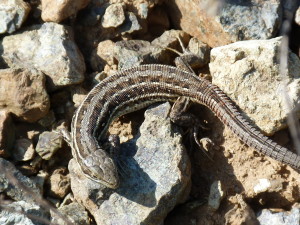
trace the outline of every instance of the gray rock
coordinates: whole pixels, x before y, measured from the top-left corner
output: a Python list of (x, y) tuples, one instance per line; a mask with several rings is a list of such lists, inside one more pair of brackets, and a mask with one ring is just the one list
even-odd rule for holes
[(60, 169), (56, 169), (51, 175), (49, 179), (50, 190), (49, 194), (53, 197), (62, 199), (69, 191), (70, 193), (70, 180), (68, 175), (66, 175), (66, 168), (58, 168)]
[(155, 63), (155, 58), (154, 60), (152, 56), (153, 48), (149, 42), (148, 41), (138, 40), (130, 40), (126, 41), (120, 41), (116, 42), (114, 50), (114, 54), (119, 63), (118, 65), (118, 69), (120, 70), (133, 67), (133, 66), (137, 66), (142, 64)]
[[(81, 225), (89, 225), (90, 223), (87, 211), (85, 211), (85, 208), (81, 205), (78, 203), (74, 202), (70, 204), (60, 207), (58, 210), (63, 216), (68, 218), (72, 224)], [(67, 225), (66, 221), (63, 221), (62, 218), (56, 216), (58, 215), (54, 214), (51, 213), (51, 223), (62, 225)]]
[(280, 212), (274, 213), (268, 209), (264, 209), (260, 212), (258, 213), (258, 217), (257, 217), (260, 223), (260, 225), (275, 225), (273, 224), (280, 225), (299, 225), (300, 223), (300, 209), (299, 205), (295, 206), (294, 206), (291, 211)]
[(30, 160), (34, 157), (35, 149), (34, 149), (32, 141), (26, 138), (20, 138), (22, 139), (17, 139), (15, 143), (13, 154), (13, 158), (17, 161), (26, 161)]
[(172, 210), (176, 204), (185, 201), (190, 190), (191, 176), (190, 162), (184, 148), (181, 143), (181, 136), (168, 117), (169, 111), (171, 107), (169, 103), (165, 103), (147, 110), (145, 113), (145, 120), (140, 129), (140, 134), (130, 142), (121, 145), (121, 152), (125, 152), (127, 156), (121, 155), (122, 164), (127, 165), (122, 173), (120, 186), (117, 190), (112, 190), (90, 180), (83, 175), (75, 160), (71, 160), (69, 164), (69, 169), (71, 177), (71, 187), (75, 199), (86, 207), (94, 217), (97, 224), (131, 224), (142, 224), (146, 225), (151, 224), (161, 224), (168, 212)]
[(43, 225), (48, 223), (49, 221), (49, 213), (46, 211), (40, 208), (38, 205), (24, 201), (20, 201), (5, 205), (1, 205), (0, 214), (0, 224), (3, 225), (12, 225), (10, 224), (19, 225)]
[(62, 144), (63, 140), (60, 134), (58, 133), (46, 131), (41, 134), (40, 134), (38, 142), (36, 148), (37, 153), (43, 158), (43, 159), (48, 160), (52, 157), (55, 152), (62, 147)]
[(53, 23), (43, 23), (45, 24), (33, 26), (21, 33), (4, 37), (2, 43), (3, 59), (10, 67), (29, 68), (34, 68), (41, 71), (49, 77), (50, 77), (49, 83), (52, 84), (52, 88), (79, 83), (82, 82), (84, 78), (85, 66), (84, 60), (71, 35), (70, 36), (71, 30), (65, 26)]
[(137, 18), (135, 14), (131, 12), (127, 12), (125, 15), (125, 20), (123, 24), (118, 28), (118, 33), (119, 31), (122, 35), (127, 34), (131, 34), (142, 29), (142, 27), (139, 23)]
[(224, 193), (221, 186), (221, 181), (214, 181), (211, 186), (210, 189), (209, 197), (208, 201), (208, 205), (215, 210), (217, 210), (219, 208), (221, 201), (224, 197)]
[(230, 34), (231, 37), (236, 41), (242, 40), (257, 39), (267, 39), (272, 37), (276, 34), (279, 29), (280, 24), (282, 19), (281, 14), (280, 1), (275, 1), (269, 2), (267, 1), (257, 5), (253, 3), (247, 4), (236, 4), (232, 2), (228, 4), (224, 4), (224, 6), (217, 18), (218, 21), (226, 33)]
[(30, 11), (30, 5), (22, 0), (1, 0), (0, 3), (0, 19), (1, 17), (0, 24), (0, 34), (5, 33), (12, 33), (21, 27), (21, 26), (26, 19)]
[[(293, 52), (289, 52), (288, 77), (283, 79), (279, 70), (278, 54), (281, 42), (281, 37), (268, 40), (262, 40), (237, 42), (229, 45), (212, 49), (211, 54), (211, 62), (209, 65), (213, 83), (220, 87), (227, 95), (233, 99), (245, 114), (250, 117), (261, 130), (270, 135), (279, 130), (287, 126), (286, 121), (288, 110), (286, 110), (286, 105), (284, 96), (285, 92), (290, 98), (292, 109), (294, 109), (299, 102), (300, 88), (300, 60)], [(286, 82), (287, 88), (283, 89)]]
[(125, 15), (122, 4), (120, 3), (115, 3), (117, 4), (112, 4), (106, 8), (105, 13), (102, 18), (102, 26), (105, 28), (115, 27), (115, 28), (121, 25), (125, 20)]
[(5, 159), (0, 158), (0, 192), (4, 192), (5, 194), (9, 196), (13, 199), (19, 201), (23, 200), (27, 202), (33, 202), (35, 198), (33, 197), (36, 196), (40, 196), (40, 191), (37, 186), (32, 180), (25, 176), (20, 173), (15, 167), (15, 166), (8, 161), (4, 160)]

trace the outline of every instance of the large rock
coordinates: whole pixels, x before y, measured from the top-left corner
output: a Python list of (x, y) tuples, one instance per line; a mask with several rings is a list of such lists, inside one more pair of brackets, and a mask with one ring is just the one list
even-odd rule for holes
[[(214, 1), (212, 2), (204, 0), (192, 0), (187, 3), (185, 0), (172, 0), (167, 2), (169, 9), (169, 14), (175, 26), (180, 27), (186, 32), (202, 41), (212, 47), (220, 46), (241, 40), (258, 39), (267, 39), (273, 37), (279, 29), (281, 22), (281, 9), (279, 0), (269, 1), (264, 1), (252, 0), (247, 2), (238, 0), (228, 1)], [(213, 7), (217, 8), (214, 12), (210, 12)], [(214, 6), (212, 3), (221, 5)]]
[(4, 109), (8, 112), (10, 112), (17, 116), (19, 119), (30, 122), (34, 122), (38, 120), (44, 116), (48, 113), (50, 107), (50, 103), (48, 95), (45, 89), (45, 77), (42, 73), (35, 70), (19, 69), (4, 69), (0, 71), (0, 81), (1, 85), (0, 92), (0, 109)]
[(169, 102), (147, 110), (145, 114), (145, 120), (140, 129), (140, 134), (130, 143), (123, 144), (121, 147), (121, 152), (126, 152), (126, 156), (122, 156), (122, 164), (127, 165), (123, 169), (120, 187), (116, 190), (112, 190), (90, 180), (83, 175), (77, 163), (74, 159), (69, 162), (69, 169), (71, 177), (71, 188), (76, 200), (87, 208), (94, 217), (98, 225), (103, 224), (127, 225), (142, 224), (146, 225), (153, 224), (161, 224), (169, 211), (173, 209), (175, 205), (184, 201), (189, 193), (191, 181), (190, 178), (191, 174), (190, 163), (184, 148), (181, 143), (181, 136), (173, 125), (168, 117), (170, 106)]
[(290, 51), (287, 77), (282, 77), (279, 70), (279, 66), (278, 54), (282, 39), (280, 37), (269, 40), (237, 42), (229, 45), (212, 49), (211, 54), (211, 63), (209, 64), (210, 70), (213, 80), (212, 82), (218, 86), (230, 97), (231, 97), (247, 116), (251, 118), (259, 128), (267, 134), (271, 135), (275, 132), (287, 126), (286, 121), (289, 110), (287, 110), (285, 95), (289, 96), (291, 107), (294, 110), (299, 103), (300, 87), (300, 61), (298, 57)]
[(84, 78), (85, 66), (84, 60), (71, 35), (70, 34), (71, 31), (66, 27), (55, 23), (45, 23), (42, 25), (33, 26), (22, 33), (4, 37), (2, 43), (3, 59), (10, 67), (29, 68), (33, 68), (41, 71), (50, 77), (49, 83), (56, 87), (64, 86), (82, 82)]

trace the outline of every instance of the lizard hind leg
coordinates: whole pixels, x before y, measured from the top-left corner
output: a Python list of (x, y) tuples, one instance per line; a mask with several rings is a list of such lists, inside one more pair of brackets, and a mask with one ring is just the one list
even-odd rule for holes
[[(208, 130), (208, 129), (194, 114), (187, 112), (191, 104), (191, 101), (186, 97), (179, 97), (172, 107), (169, 115), (171, 119), (172, 122), (180, 126), (191, 128), (189, 129), (190, 135), (190, 141), (191, 143), (195, 143), (199, 149), (201, 149), (205, 156), (206, 155), (211, 161), (212, 159), (208, 153), (202, 145), (199, 140), (199, 135), (201, 130)], [(211, 141), (208, 142), (212, 143)]]

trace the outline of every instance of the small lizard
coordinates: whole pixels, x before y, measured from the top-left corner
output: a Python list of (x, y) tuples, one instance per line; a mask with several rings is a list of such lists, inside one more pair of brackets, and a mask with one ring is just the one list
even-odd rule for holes
[(83, 173), (89, 178), (110, 188), (116, 189), (119, 184), (119, 176), (116, 163), (117, 159), (114, 154), (110, 154), (105, 150), (104, 143), (109, 125), (114, 119), (123, 115), (143, 108), (157, 102), (168, 101), (175, 102), (178, 98), (182, 96), (195, 103), (201, 104), (206, 106), (247, 145), (252, 147), (256, 150), (276, 160), (289, 165), (300, 170), (300, 156), (279, 145), (264, 135), (247, 121), (238, 110), (233, 101), (221, 90), (207, 80), (196, 76), (188, 68), (187, 70), (165, 65), (151, 64), (149, 65), (142, 65), (121, 71), (103, 80), (90, 91), (73, 116), (70, 135), (65, 134), (72, 149), (72, 153), (79, 165)]

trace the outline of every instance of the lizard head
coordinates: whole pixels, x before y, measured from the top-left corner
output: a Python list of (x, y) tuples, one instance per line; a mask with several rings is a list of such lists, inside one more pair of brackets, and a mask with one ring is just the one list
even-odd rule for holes
[(94, 152), (82, 160), (81, 168), (84, 174), (90, 179), (98, 183), (100, 183), (110, 188), (115, 189), (119, 186), (119, 177), (117, 168), (112, 158), (104, 151), (100, 149)]

